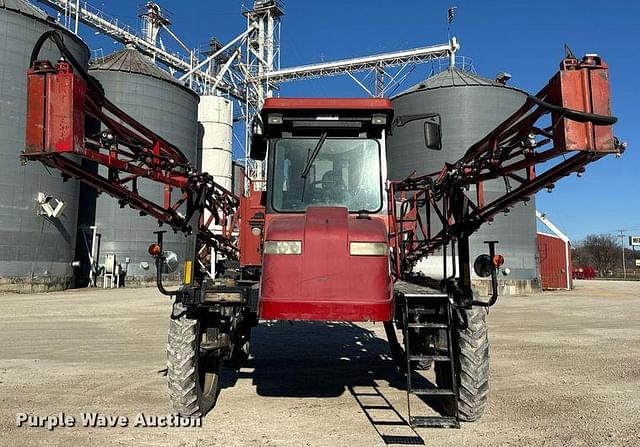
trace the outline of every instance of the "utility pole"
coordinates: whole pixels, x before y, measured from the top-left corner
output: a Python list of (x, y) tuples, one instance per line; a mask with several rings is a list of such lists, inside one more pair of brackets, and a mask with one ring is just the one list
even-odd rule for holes
[(623, 278), (626, 279), (626, 274), (625, 253), (625, 243), (624, 239), (625, 233), (626, 230), (618, 230), (621, 239), (622, 253), (622, 258), (623, 274)]

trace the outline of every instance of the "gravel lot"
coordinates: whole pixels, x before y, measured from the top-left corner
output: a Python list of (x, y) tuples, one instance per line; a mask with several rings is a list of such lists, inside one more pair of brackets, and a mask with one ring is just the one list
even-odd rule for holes
[[(169, 414), (165, 380), (165, 346), (169, 301), (152, 289), (74, 291), (36, 295), (1, 295), (0, 336), (0, 445), (178, 445), (182, 446), (239, 445), (326, 445), (377, 446), (403, 441), (415, 445), (614, 445), (629, 446), (640, 445), (640, 282), (578, 281), (575, 290), (518, 298), (503, 298), (490, 313), (492, 395), (488, 411), (478, 423), (466, 424), (459, 430), (426, 429), (412, 430), (406, 425), (406, 397), (403, 380), (391, 363), (381, 324), (261, 324), (255, 333), (250, 365), (236, 373), (226, 371), (217, 407), (204, 419), (202, 428), (79, 428), (81, 413), (96, 412), (110, 416), (127, 416), (132, 422), (139, 412), (151, 417)], [(18, 412), (44, 417), (62, 412), (79, 420), (75, 427), (40, 428), (15, 425)], [(415, 409), (430, 411), (424, 402), (415, 402)], [(363, 409), (370, 405), (385, 408), (374, 410)], [(387, 420), (398, 425), (382, 425)]]

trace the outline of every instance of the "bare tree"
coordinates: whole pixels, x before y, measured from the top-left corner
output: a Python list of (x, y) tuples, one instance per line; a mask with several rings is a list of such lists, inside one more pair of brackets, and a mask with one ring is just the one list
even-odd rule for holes
[(578, 250), (580, 254), (580, 258), (588, 261), (603, 275), (606, 271), (614, 270), (620, 262), (619, 261), (621, 250), (616, 237), (612, 235), (604, 234), (597, 235), (590, 233), (580, 245)]
[(576, 242), (571, 248), (572, 264), (576, 267), (583, 267), (593, 265), (593, 263), (587, 251), (581, 242)]

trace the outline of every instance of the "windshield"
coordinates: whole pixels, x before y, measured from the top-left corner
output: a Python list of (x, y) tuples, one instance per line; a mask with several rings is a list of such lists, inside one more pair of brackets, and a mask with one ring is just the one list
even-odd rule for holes
[[(284, 138), (277, 141), (275, 148), (275, 161), (273, 171), (272, 204), (274, 210), (282, 212), (303, 211), (310, 206), (345, 206), (351, 212), (361, 211), (376, 212), (382, 208), (382, 185), (380, 167), (380, 153), (378, 141), (371, 139), (349, 139), (327, 138), (321, 145), (314, 159), (312, 154), (319, 142), (319, 138)], [(306, 179), (303, 175), (306, 166), (312, 160), (307, 169)]]

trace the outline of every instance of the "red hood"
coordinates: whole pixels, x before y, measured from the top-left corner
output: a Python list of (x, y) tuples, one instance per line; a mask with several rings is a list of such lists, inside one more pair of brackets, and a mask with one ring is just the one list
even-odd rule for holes
[[(387, 232), (385, 220), (379, 216), (361, 219), (349, 214), (346, 208), (330, 207), (309, 207), (304, 215), (268, 215), (265, 236), (265, 240), (302, 240), (302, 255), (265, 255), (263, 261), (262, 291), (263, 302), (272, 303), (281, 302), (287, 311), (269, 311), (264, 305), (265, 318), (314, 319), (375, 320), (388, 317), (391, 295), (388, 256), (352, 256), (349, 252), (350, 242), (387, 242)], [(374, 301), (385, 308), (380, 313), (371, 306), (363, 306)], [(357, 303), (363, 303), (359, 306), (352, 307)]]
[(375, 242), (387, 242), (387, 231), (384, 221), (377, 218), (359, 219), (355, 216), (350, 216), (346, 208), (338, 207), (308, 207), (306, 214), (274, 216), (269, 219), (265, 240), (302, 240), (304, 245), (309, 240), (317, 238), (337, 243), (347, 249), (350, 241)]

